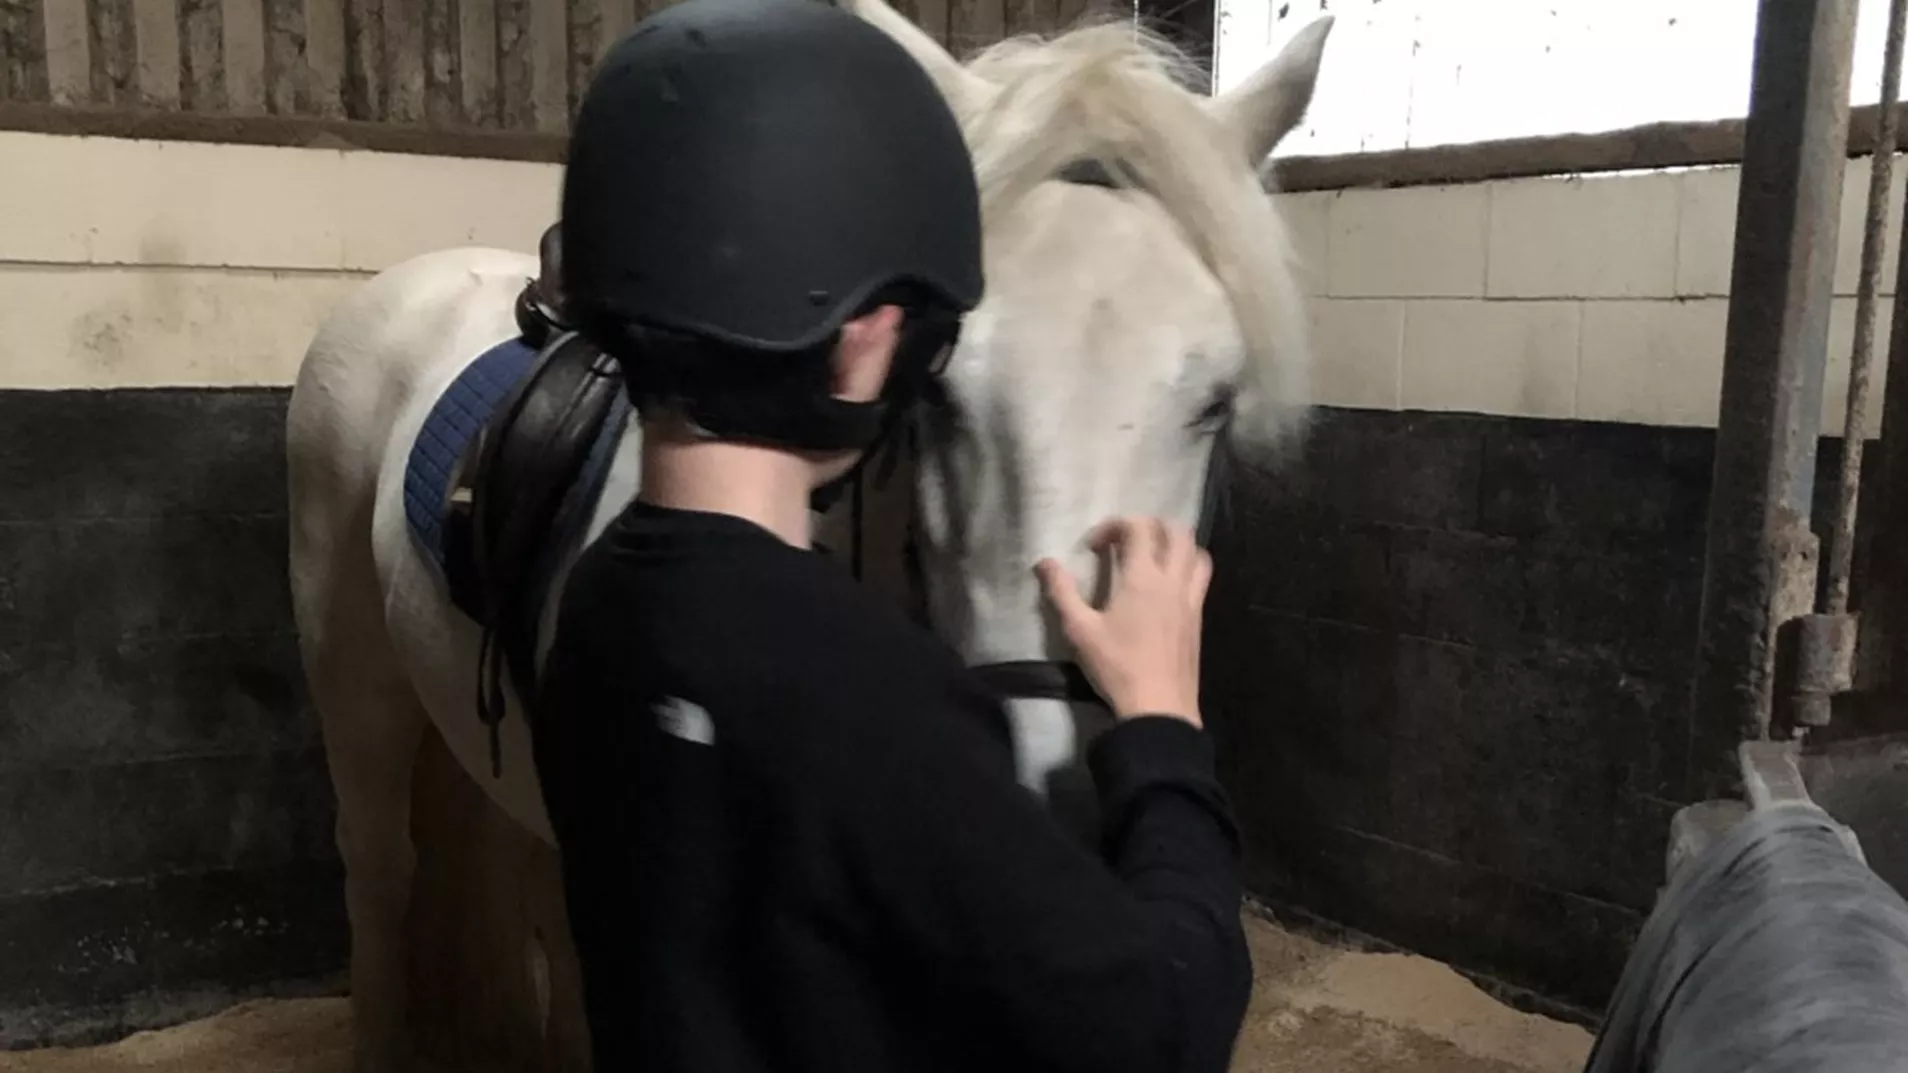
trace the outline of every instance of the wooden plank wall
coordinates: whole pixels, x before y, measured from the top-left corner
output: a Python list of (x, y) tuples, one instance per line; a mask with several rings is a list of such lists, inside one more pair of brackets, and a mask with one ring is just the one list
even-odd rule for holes
[[(180, 112), (231, 117), (305, 117), (452, 130), (560, 134), (600, 54), (636, 21), (670, 0), (0, 0), (0, 103), (148, 113)], [(1087, 14), (1090, 0), (896, 0), (898, 8), (959, 53), (1013, 34), (1048, 31)]]

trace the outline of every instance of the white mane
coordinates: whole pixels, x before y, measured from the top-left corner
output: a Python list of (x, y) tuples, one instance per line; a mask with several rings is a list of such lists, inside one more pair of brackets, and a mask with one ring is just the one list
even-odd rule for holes
[(1089, 158), (1153, 194), (1227, 292), (1247, 352), (1234, 434), (1240, 443), (1278, 447), (1302, 426), (1308, 387), (1309, 333), (1294, 251), (1252, 161), (1188, 86), (1202, 77), (1195, 65), (1169, 43), (1126, 23), (1084, 26), (1051, 38), (1025, 36), (1005, 40), (978, 53), (965, 67), (992, 91), (960, 118), (975, 161), (988, 226), (1004, 217), (1027, 193), (1074, 162)]

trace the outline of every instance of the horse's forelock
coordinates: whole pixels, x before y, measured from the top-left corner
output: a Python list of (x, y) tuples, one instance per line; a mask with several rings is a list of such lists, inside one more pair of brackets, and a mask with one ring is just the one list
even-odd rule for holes
[(1187, 86), (1199, 77), (1196, 65), (1165, 40), (1129, 24), (1105, 21), (1049, 38), (1025, 36), (1007, 39), (977, 54), (967, 66), (993, 89), (961, 119), (976, 161), (983, 206), (990, 225), (1002, 219), (1031, 190), (1077, 160), (1092, 159), (1139, 182), (1174, 219), (1227, 293), (1248, 352), (1235, 437), (1243, 446), (1270, 448), (1285, 444), (1302, 421), (1310, 352), (1305, 312), (1292, 245), (1251, 164), (1239, 158), (1237, 145)]

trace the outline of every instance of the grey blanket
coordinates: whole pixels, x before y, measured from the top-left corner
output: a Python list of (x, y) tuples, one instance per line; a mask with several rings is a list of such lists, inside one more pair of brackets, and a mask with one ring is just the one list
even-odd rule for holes
[(1643, 929), (1611, 1002), (1585, 1073), (1882, 1073), (1908, 1070), (1908, 903), (1845, 848), (1828, 816), (1813, 805), (1786, 805), (1752, 813), (1674, 880)]

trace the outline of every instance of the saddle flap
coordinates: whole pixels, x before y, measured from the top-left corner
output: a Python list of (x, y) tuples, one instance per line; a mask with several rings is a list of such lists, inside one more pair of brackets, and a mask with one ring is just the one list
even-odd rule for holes
[(538, 614), (545, 593), (538, 581), (550, 572), (560, 539), (582, 520), (573, 516), (594, 501), (594, 494), (577, 494), (588, 462), (623, 391), (614, 361), (575, 334), (565, 334), (542, 350), (530, 370), (465, 448), (449, 485), (446, 509), (445, 561), (453, 602), (498, 638), (510, 675), (526, 691), (534, 678), (534, 651)]

